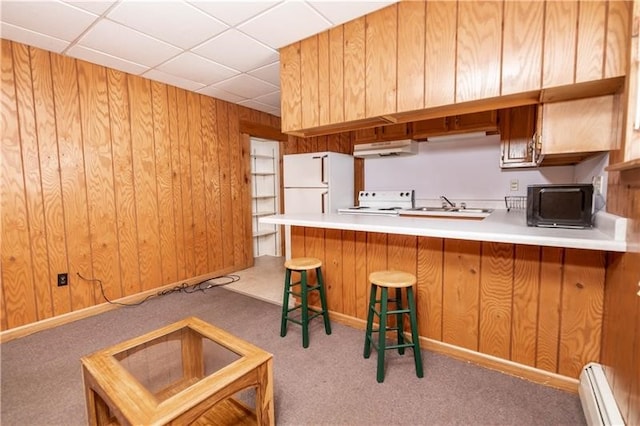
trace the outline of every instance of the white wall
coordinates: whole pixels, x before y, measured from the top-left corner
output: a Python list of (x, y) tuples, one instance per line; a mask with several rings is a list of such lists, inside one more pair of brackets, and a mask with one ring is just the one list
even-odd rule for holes
[[(437, 200), (441, 194), (454, 201), (463, 201), (467, 202), (476, 200), (503, 201), (506, 195), (526, 195), (526, 187), (530, 184), (590, 182), (593, 175), (602, 173), (607, 160), (600, 158), (578, 166), (562, 166), (525, 169), (501, 169), (499, 165), (500, 155), (499, 134), (475, 139), (453, 140), (442, 142), (419, 142), (419, 155), (406, 157), (371, 158), (365, 160), (365, 190), (392, 190), (415, 189), (417, 202)], [(518, 180), (518, 191), (510, 191), (511, 180)]]

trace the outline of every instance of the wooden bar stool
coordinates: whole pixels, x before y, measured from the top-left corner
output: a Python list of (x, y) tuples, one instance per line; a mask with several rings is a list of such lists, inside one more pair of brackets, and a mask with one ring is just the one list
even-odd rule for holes
[[(285, 336), (287, 332), (287, 320), (301, 325), (303, 334), (303, 347), (307, 348), (309, 344), (308, 322), (319, 315), (323, 315), (325, 330), (327, 335), (331, 335), (331, 329), (327, 307), (323, 278), (321, 269), (322, 263), (319, 259), (308, 257), (290, 259), (285, 262), (285, 277), (284, 296), (281, 323), (281, 337)], [(320, 297), (321, 309), (319, 310), (308, 306), (308, 297), (310, 291), (318, 291)], [(316, 285), (309, 285), (308, 280), (307, 271), (316, 269)], [(300, 303), (289, 309), (289, 295), (291, 294), (300, 298)], [(301, 278), (299, 282), (292, 282), (292, 271), (300, 272)], [(300, 309), (301, 314), (299, 319), (290, 315), (292, 312)], [(295, 292), (291, 289), (298, 284), (300, 287), (299, 292)], [(308, 315), (311, 310), (312, 314)]]
[[(417, 281), (415, 275), (406, 272), (390, 270), (373, 272), (368, 276), (371, 285), (364, 350), (364, 358), (369, 358), (371, 351), (371, 345), (375, 346), (378, 355), (377, 366), (377, 382), (382, 383), (384, 379), (384, 358), (385, 350), (398, 349), (399, 354), (404, 354), (404, 348), (413, 347), (414, 358), (417, 377), (423, 377), (423, 372), (418, 333), (415, 301), (413, 291), (413, 286)], [(403, 318), (405, 314), (409, 316), (411, 332), (411, 341), (407, 342), (403, 329)], [(386, 344), (386, 331), (397, 331), (397, 343), (390, 345)], [(395, 327), (387, 327), (387, 315), (395, 315), (396, 321)], [(408, 306), (402, 307), (402, 291), (405, 287)], [(379, 317), (379, 325), (377, 329), (373, 329), (374, 314)], [(395, 298), (388, 298), (388, 292), (390, 288), (395, 290)], [(395, 309), (389, 310), (387, 305), (391, 302), (395, 302)], [(376, 299), (378, 287), (382, 293), (380, 299)], [(372, 337), (372, 333), (378, 333), (377, 341)], [(379, 310), (376, 308), (379, 303)]]

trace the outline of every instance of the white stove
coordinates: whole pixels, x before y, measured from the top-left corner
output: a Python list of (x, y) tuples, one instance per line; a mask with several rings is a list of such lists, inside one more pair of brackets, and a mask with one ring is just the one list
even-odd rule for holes
[(378, 215), (396, 216), (400, 210), (409, 209), (414, 207), (414, 190), (386, 191), (372, 191), (367, 190), (359, 192), (358, 199), (358, 206), (348, 208), (338, 209), (338, 214)]

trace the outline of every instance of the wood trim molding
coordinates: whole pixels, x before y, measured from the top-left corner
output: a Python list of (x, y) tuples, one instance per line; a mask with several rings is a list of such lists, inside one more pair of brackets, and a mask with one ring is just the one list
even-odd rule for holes
[(284, 134), (277, 128), (261, 124), (245, 120), (240, 120), (239, 125), (240, 133), (245, 133), (257, 137), (271, 140), (284, 141), (286, 142), (288, 139), (288, 135)]
[[(575, 393), (577, 393), (579, 381), (576, 379), (507, 360), (484, 354), (428, 338), (420, 337), (420, 344), (421, 348), (455, 358), (461, 360), (471, 362), (480, 366), (494, 370), (520, 378), (528, 380), (535, 383)], [(337, 322), (350, 327), (362, 330), (366, 330), (366, 321), (348, 316), (337, 312), (330, 311), (330, 315), (333, 321)]]
[[(84, 309), (53, 317), (0, 332), (0, 344), (4, 343), (42, 331), (66, 324), (102, 313), (121, 308), (123, 306), (116, 304), (105, 303), (88, 307)], [(188, 286), (211, 279), (236, 271), (238, 268), (228, 268), (221, 271), (206, 274), (184, 280), (115, 300), (114, 302), (122, 304), (135, 304), (140, 302), (151, 296), (162, 292), (183, 284)]]

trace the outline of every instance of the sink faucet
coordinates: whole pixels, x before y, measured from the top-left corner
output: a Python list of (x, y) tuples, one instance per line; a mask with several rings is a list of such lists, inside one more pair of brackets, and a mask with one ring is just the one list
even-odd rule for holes
[(448, 198), (443, 195), (439, 197), (442, 202), (442, 207), (447, 207), (447, 205), (453, 208), (457, 207), (456, 206), (456, 204), (451, 202)]

